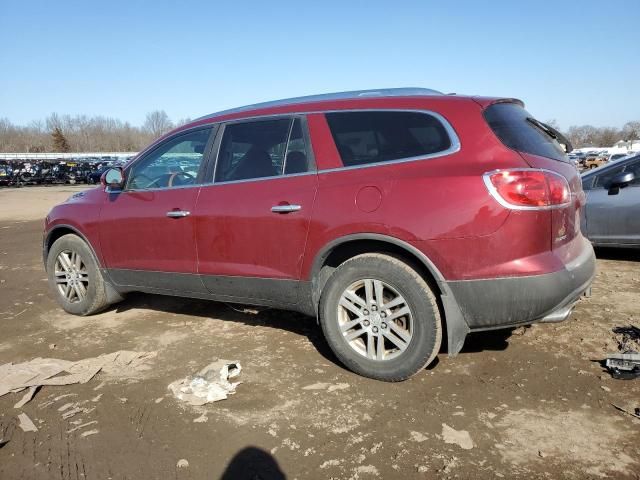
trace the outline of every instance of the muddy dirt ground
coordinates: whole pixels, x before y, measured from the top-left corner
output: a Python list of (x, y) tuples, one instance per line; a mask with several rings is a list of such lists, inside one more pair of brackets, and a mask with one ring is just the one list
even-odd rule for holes
[[(611, 327), (640, 323), (640, 251), (598, 251), (598, 274), (591, 299), (582, 300), (566, 323), (472, 335), (456, 359), (441, 353), (436, 363), (407, 382), (391, 385), (359, 377), (344, 369), (332, 355), (313, 319), (283, 311), (269, 310), (256, 314), (241, 313), (221, 303), (137, 294), (96, 317), (80, 318), (65, 314), (50, 297), (41, 258), (41, 222), (48, 209), (82, 187), (33, 187), (0, 190), (0, 365), (43, 357), (76, 360), (121, 350), (158, 353), (144, 368), (120, 374), (100, 373), (86, 384), (41, 388), (33, 400), (20, 409), (13, 408), (23, 393), (0, 396), (0, 479), (120, 479), (311, 478), (360, 479), (383, 478), (640, 478), (640, 421), (614, 408), (612, 403), (632, 412), (640, 403), (640, 380), (613, 380), (596, 361), (618, 348)], [(193, 373), (218, 358), (240, 360), (243, 370), (237, 393), (226, 400), (201, 407), (188, 407), (171, 396), (167, 384)], [(24, 411), (35, 423), (39, 431), (24, 433), (18, 426), (17, 415)], [(87, 412), (63, 419), (67, 403), (85, 405)]]

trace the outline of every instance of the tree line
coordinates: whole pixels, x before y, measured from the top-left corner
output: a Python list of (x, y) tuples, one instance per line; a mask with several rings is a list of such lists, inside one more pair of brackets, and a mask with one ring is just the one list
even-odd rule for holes
[(154, 140), (177, 126), (188, 123), (191, 119), (182, 119), (173, 123), (164, 110), (149, 112), (142, 126), (133, 126), (128, 122), (103, 116), (67, 115), (51, 114), (44, 120), (35, 121), (26, 126), (15, 125), (6, 118), (0, 118), (0, 152), (27, 152), (31, 153), (50, 152), (133, 152), (141, 150)]
[(640, 139), (640, 121), (632, 121), (626, 123), (621, 129), (610, 127), (595, 127), (590, 125), (576, 126), (570, 126), (566, 133), (567, 138), (572, 142), (574, 148), (591, 147), (610, 147), (619, 141), (632, 142)]
[(573, 148), (596, 147), (611, 147), (619, 141), (631, 142), (640, 140), (640, 121), (631, 121), (626, 123), (622, 128), (608, 127), (596, 127), (591, 125), (571, 126), (565, 130), (559, 127), (555, 120), (549, 120), (546, 123), (563, 133), (572, 144)]
[[(154, 140), (177, 126), (188, 123), (191, 119), (182, 119), (174, 123), (162, 109), (148, 113), (142, 126), (133, 126), (129, 123), (108, 117), (79, 115), (73, 116), (53, 113), (44, 120), (35, 121), (27, 126), (19, 126), (12, 124), (7, 118), (0, 118), (0, 152), (133, 152), (141, 150)], [(620, 140), (635, 141), (640, 139), (640, 121), (628, 121), (622, 128), (606, 127), (595, 127), (591, 125), (571, 126), (566, 130), (561, 129), (554, 119), (546, 122), (559, 130), (572, 142), (574, 148), (591, 147), (610, 147)]]

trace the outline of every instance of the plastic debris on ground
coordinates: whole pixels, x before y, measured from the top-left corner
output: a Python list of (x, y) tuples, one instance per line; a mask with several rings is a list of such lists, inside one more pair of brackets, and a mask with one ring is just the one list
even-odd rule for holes
[(640, 377), (640, 353), (634, 353), (613, 354), (609, 354), (605, 360), (605, 366), (613, 378), (629, 380)]
[(609, 354), (603, 363), (613, 378), (629, 380), (640, 377), (640, 353), (637, 352), (640, 350), (640, 328), (632, 325), (621, 327), (615, 327), (612, 331), (616, 335), (616, 339), (620, 353), (615, 353)]
[(168, 387), (175, 397), (193, 406), (200, 406), (209, 403), (227, 399), (229, 395), (234, 394), (237, 386), (242, 382), (233, 383), (228, 380), (238, 377), (241, 371), (241, 366), (239, 362), (220, 359), (206, 366), (195, 375), (184, 378), (171, 383)]
[(130, 370), (138, 367), (147, 360), (155, 356), (157, 352), (145, 352), (119, 351), (95, 357), (76, 361), (37, 358), (30, 361), (16, 364), (11, 363), (0, 365), (0, 397), (11, 392), (15, 393), (29, 389), (20, 401), (15, 404), (15, 408), (20, 408), (32, 399), (39, 386), (56, 386), (87, 383), (100, 371), (116, 374)]
[(618, 344), (618, 348), (620, 352), (640, 351), (640, 328), (633, 325), (626, 326), (612, 328), (613, 333), (616, 334), (616, 340)]

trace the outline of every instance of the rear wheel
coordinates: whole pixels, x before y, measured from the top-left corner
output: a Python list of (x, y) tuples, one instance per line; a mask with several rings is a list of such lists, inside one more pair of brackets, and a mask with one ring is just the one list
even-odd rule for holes
[(326, 338), (335, 355), (351, 370), (364, 376), (385, 381), (402, 381), (417, 373), (433, 361), (440, 347), (442, 335), (441, 321), (435, 296), (423, 278), (402, 260), (384, 254), (363, 254), (346, 261), (336, 269), (327, 282), (320, 301), (320, 321)]
[(54, 242), (49, 251), (47, 259), (47, 271), (50, 288), (60, 306), (69, 313), (77, 315), (89, 315), (101, 311), (108, 305), (106, 289), (98, 264), (91, 250), (83, 240), (76, 235), (69, 234), (61, 237)]

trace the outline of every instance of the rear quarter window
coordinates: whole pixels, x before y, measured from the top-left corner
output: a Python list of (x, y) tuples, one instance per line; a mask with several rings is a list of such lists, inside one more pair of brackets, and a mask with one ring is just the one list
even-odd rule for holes
[(519, 152), (532, 154), (565, 162), (569, 162), (568, 158), (559, 143), (549, 135), (528, 120), (533, 118), (523, 107), (514, 103), (499, 103), (489, 106), (484, 112), (484, 118), (492, 130), (504, 145), (511, 149)]
[(421, 112), (375, 111), (362, 111), (360, 112), (335, 112), (326, 114), (327, 121), (344, 166), (356, 166), (429, 155), (447, 151), (452, 147), (452, 141), (446, 129), (440, 120), (433, 115)]

